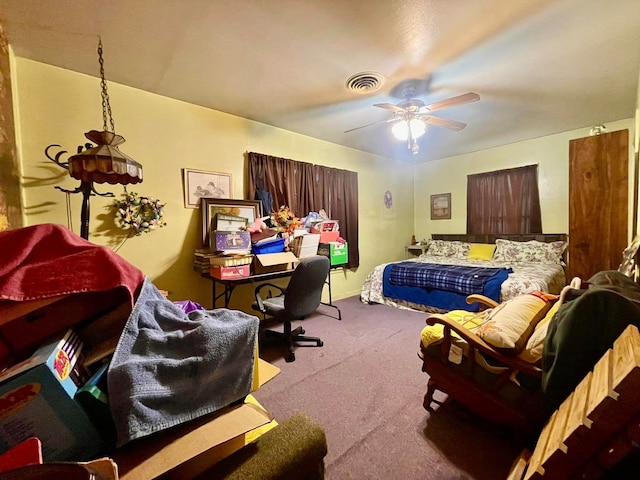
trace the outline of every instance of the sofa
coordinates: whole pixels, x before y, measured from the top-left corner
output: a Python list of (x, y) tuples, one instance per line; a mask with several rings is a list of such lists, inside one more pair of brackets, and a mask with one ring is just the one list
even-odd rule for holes
[(422, 361), (422, 369), (429, 377), (423, 406), (428, 410), (440, 402), (433, 395), (438, 390), (447, 394), (447, 401), (455, 401), (481, 417), (513, 428), (522, 434), (537, 434), (546, 420), (570, 394), (629, 324), (640, 327), (640, 286), (627, 276), (617, 271), (601, 271), (585, 281), (575, 278), (557, 296), (538, 292), (522, 295), (500, 304), (479, 295), (471, 295), (467, 302), (480, 302), (484, 308), (478, 314), (462, 310), (429, 315), (421, 334), (419, 354)]
[(432, 410), (432, 405), (442, 403), (433, 396), (437, 390), (447, 393), (447, 400), (459, 403), (469, 410), (487, 419), (516, 429), (521, 432), (536, 433), (544, 420), (541, 392), (541, 341), (538, 333), (529, 348), (525, 348), (537, 325), (540, 335), (554, 313), (558, 296), (539, 294), (526, 294), (500, 304), (480, 295), (473, 295), (468, 298), (468, 302), (480, 302), (484, 308), (478, 313), (457, 310), (442, 314), (432, 314), (426, 319), (427, 325), (421, 332), (419, 355), (422, 361), (422, 369), (429, 377), (423, 405), (428, 410)]

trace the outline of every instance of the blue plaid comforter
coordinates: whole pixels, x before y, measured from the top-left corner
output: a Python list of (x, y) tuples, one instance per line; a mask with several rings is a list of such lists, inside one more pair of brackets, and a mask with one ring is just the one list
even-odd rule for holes
[(418, 262), (399, 262), (391, 266), (389, 279), (390, 283), (397, 285), (411, 286), (451, 291), (467, 295), (474, 293), (482, 293), (486, 282), (492, 277), (505, 270), (511, 271), (511, 269), (474, 267), (453, 265), (429, 264)]

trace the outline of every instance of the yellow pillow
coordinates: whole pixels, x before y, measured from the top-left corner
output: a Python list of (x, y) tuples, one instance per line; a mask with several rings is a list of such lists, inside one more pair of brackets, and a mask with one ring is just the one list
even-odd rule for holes
[(469, 252), (467, 258), (471, 259), (484, 260), (488, 261), (492, 259), (496, 246), (495, 244), (487, 244), (471, 243)]
[[(472, 331), (480, 325), (481, 325), (485, 318), (484, 312), (474, 313), (463, 310), (452, 310), (445, 314), (449, 319)], [(440, 341), (444, 336), (444, 326), (441, 324), (437, 324), (433, 325), (428, 325), (423, 328), (421, 332), (421, 344), (422, 348), (427, 348), (432, 344)], [(451, 331), (453, 336), (459, 338), (455, 331)]]

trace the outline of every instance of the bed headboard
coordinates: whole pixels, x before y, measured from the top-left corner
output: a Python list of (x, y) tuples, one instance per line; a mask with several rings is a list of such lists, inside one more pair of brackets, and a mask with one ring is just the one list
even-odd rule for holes
[(485, 243), (494, 244), (497, 238), (513, 241), (522, 241), (522, 242), (534, 240), (547, 243), (557, 241), (567, 241), (567, 234), (431, 234), (432, 239), (437, 240), (460, 241), (472, 243)]

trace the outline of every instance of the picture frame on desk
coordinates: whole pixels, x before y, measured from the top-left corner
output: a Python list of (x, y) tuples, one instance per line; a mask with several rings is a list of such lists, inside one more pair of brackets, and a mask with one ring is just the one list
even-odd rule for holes
[(202, 224), (202, 243), (204, 247), (210, 247), (210, 232), (216, 228), (215, 218), (217, 214), (229, 215), (246, 218), (249, 225), (253, 224), (256, 219), (262, 217), (261, 202), (258, 200), (245, 200), (231, 199), (209, 198), (201, 198), (200, 205)]
[(231, 174), (226, 173), (197, 170), (183, 167), (184, 208), (199, 208), (201, 198), (219, 198), (230, 199), (232, 195), (232, 189)]

